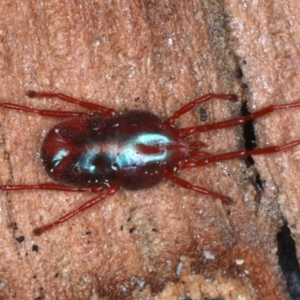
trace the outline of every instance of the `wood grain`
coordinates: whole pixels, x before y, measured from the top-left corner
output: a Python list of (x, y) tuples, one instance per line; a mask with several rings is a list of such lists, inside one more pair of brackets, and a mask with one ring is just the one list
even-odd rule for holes
[[(288, 221), (299, 244), (298, 197), (297, 179), (299, 155), (296, 148), (280, 154), (255, 159), (255, 165), (264, 183), (264, 193), (258, 193), (253, 182), (257, 170), (247, 167), (243, 160), (230, 161), (180, 173), (182, 178), (232, 197), (235, 203), (227, 207), (215, 199), (184, 190), (165, 181), (152, 189), (133, 192), (122, 190), (95, 207), (40, 237), (33, 236), (32, 228), (51, 222), (91, 198), (91, 194), (37, 191), (0, 193), (0, 258), (0, 299), (183, 299), (184, 295), (197, 299), (220, 297), (226, 299), (285, 299), (285, 284), (276, 258), (276, 234), (282, 222), (281, 212)], [(236, 93), (241, 100), (236, 104), (214, 100), (180, 120), (180, 126), (218, 121), (240, 115), (241, 102), (246, 100), (250, 111), (275, 103), (283, 103), (298, 99), (299, 63), (299, 5), (296, 0), (264, 2), (234, 0), (222, 1), (54, 1), (39, 2), (27, 0), (14, 2), (3, 0), (0, 4), (1, 17), (0, 22), (0, 100), (46, 109), (81, 110), (55, 100), (34, 100), (25, 97), (25, 92), (30, 89), (58, 92), (118, 109), (140, 109), (152, 111), (163, 118), (187, 102), (209, 92)], [(43, 182), (48, 180), (37, 155), (43, 135), (57, 120), (14, 111), (1, 110), (0, 144), (1, 184)], [(299, 111), (288, 111), (273, 114), (255, 123), (259, 146), (282, 143), (299, 138)], [(196, 136), (208, 145), (205, 151), (216, 153), (243, 148), (242, 128), (230, 128)]]

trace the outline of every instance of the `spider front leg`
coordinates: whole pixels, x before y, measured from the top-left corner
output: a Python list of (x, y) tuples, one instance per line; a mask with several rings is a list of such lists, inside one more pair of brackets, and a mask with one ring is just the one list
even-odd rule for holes
[(300, 107), (300, 102), (296, 102), (292, 103), (275, 105), (272, 105), (268, 107), (264, 108), (246, 116), (232, 119), (215, 123), (211, 124), (184, 128), (179, 129), (180, 136), (185, 137), (186, 137), (193, 134), (197, 132), (206, 132), (212, 130), (221, 129), (229, 127), (237, 126), (238, 125), (242, 125), (248, 121), (250, 121), (266, 115), (276, 110), (293, 108)]
[(279, 146), (275, 146), (259, 148), (252, 150), (246, 150), (236, 151), (225, 153), (209, 156), (196, 161), (190, 160), (189, 159), (179, 162), (178, 168), (183, 169), (199, 167), (212, 163), (228, 160), (250, 156), (256, 155), (269, 154), (270, 154), (282, 151), (286, 149), (294, 147), (298, 145), (300, 145), (300, 140), (298, 140)]

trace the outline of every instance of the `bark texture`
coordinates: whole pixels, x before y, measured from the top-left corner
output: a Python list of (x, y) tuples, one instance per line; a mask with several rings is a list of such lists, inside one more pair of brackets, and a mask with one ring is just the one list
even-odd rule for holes
[[(286, 299), (285, 282), (278, 266), (276, 238), (283, 214), (291, 227), (299, 250), (299, 192), (297, 177), (299, 169), (299, 147), (275, 155), (255, 157), (255, 167), (248, 168), (243, 160), (229, 161), (181, 172), (179, 176), (193, 183), (230, 196), (235, 202), (228, 206), (215, 199), (184, 190), (165, 181), (151, 189), (132, 192), (123, 190), (68, 222), (38, 237), (32, 234), (33, 228), (55, 220), (93, 196), (88, 193), (70, 193), (47, 191), (0, 192), (0, 299), (188, 299), (221, 298), (230, 299)], [(247, 101), (250, 112), (274, 103), (291, 102), (299, 97), (299, 79), (300, 4), (296, 0), (252, 1), (233, 0), (223, 1), (128, 1), (59, 1), (1, 0), (0, 5), (1, 16), (0, 21), (0, 100), (39, 108), (81, 111), (77, 107), (55, 100), (38, 100), (25, 98), (25, 92), (30, 89), (64, 93), (71, 96), (118, 109), (139, 109), (148, 110), (164, 118), (184, 104), (206, 93), (236, 93), (241, 101), (234, 103), (215, 100), (202, 106), (180, 120), (181, 127), (209, 123), (239, 116), (242, 101)], [(49, 181), (37, 155), (44, 134), (58, 120), (20, 112), (0, 109), (0, 146), (1, 184), (16, 183), (26, 184)], [(282, 144), (300, 138), (300, 110), (288, 110), (275, 113), (256, 122), (256, 132), (259, 146)], [(243, 148), (242, 128), (232, 128), (197, 135), (207, 146), (204, 150), (214, 154)], [(259, 194), (254, 183), (257, 168), (264, 183), (264, 192)]]

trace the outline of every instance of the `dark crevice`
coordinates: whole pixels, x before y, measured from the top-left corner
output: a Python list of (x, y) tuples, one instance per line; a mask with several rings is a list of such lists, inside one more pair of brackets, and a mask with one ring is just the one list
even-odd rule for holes
[[(253, 122), (252, 120), (247, 122), (243, 125), (243, 135), (245, 143), (245, 146), (246, 150), (253, 150), (257, 146), (255, 133), (254, 131)], [(246, 116), (250, 114), (247, 108), (246, 102), (244, 102), (242, 106), (241, 111), (242, 116)], [(250, 167), (251, 166), (254, 164), (254, 161), (252, 157), (250, 156), (248, 157), (247, 158), (247, 163)]]
[[(277, 235), (278, 249), (278, 254), (279, 264), (282, 270), (284, 276), (286, 280), (286, 287), (289, 294), (288, 300), (300, 300), (300, 267), (297, 259), (296, 254), (295, 242), (291, 236), (290, 231), (287, 224), (284, 224), (280, 231)], [(245, 143), (245, 148), (248, 150), (252, 150), (257, 146), (254, 128), (253, 125), (253, 121), (249, 121), (244, 124), (243, 129), (243, 135)], [(246, 103), (244, 103), (241, 109), (242, 116), (250, 115), (247, 108)], [(250, 156), (246, 158), (246, 162), (249, 167), (254, 165), (254, 159)], [(263, 186), (262, 182), (258, 174), (256, 178), (256, 183), (258, 187), (262, 190)]]
[(281, 228), (280, 232), (277, 234), (278, 250), (278, 254), (279, 264), (285, 277), (286, 281), (287, 290), (289, 294), (288, 300), (300, 300), (300, 273), (299, 264), (296, 255), (296, 250), (295, 243), (292, 237), (289, 228), (286, 222)]
[[(245, 144), (245, 149), (248, 150), (253, 150), (257, 145), (253, 122), (254, 121), (250, 120), (243, 125), (243, 136)], [(258, 173), (255, 179), (255, 182), (259, 189), (259, 190), (263, 190), (263, 184), (261, 179), (260, 178), (259, 174)], [(242, 116), (246, 116), (250, 114), (247, 108), (247, 105), (245, 101), (242, 106), (241, 111)], [(254, 161), (252, 157), (248, 156), (246, 159), (246, 163), (248, 167), (252, 166), (254, 165)]]

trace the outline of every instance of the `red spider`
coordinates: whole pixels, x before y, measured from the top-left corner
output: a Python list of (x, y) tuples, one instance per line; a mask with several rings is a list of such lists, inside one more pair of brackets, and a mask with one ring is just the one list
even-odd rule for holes
[(84, 101), (80, 101), (62, 94), (28, 91), (27, 96), (31, 98), (56, 98), (75, 104), (94, 112), (90, 113), (44, 110), (40, 110), (9, 103), (1, 103), (2, 107), (40, 114), (40, 115), (67, 119), (54, 126), (47, 134), (42, 144), (40, 154), (46, 173), (59, 184), (51, 183), (45, 183), (33, 185), (8, 185), (0, 186), (0, 190), (14, 190), (37, 189), (72, 191), (89, 191), (99, 193), (96, 197), (88, 201), (75, 210), (67, 214), (55, 222), (35, 229), (34, 234), (38, 235), (67, 220), (116, 192), (120, 187), (131, 190), (137, 190), (151, 187), (157, 184), (164, 178), (168, 179), (186, 189), (218, 198), (228, 204), (232, 199), (223, 195), (192, 184), (174, 175), (177, 170), (197, 167), (221, 161), (253, 155), (274, 153), (300, 144), (300, 140), (294, 141), (281, 146), (274, 146), (251, 150), (244, 150), (214, 155), (210, 155), (200, 150), (205, 144), (199, 141), (188, 142), (187, 137), (197, 132), (202, 132), (239, 125), (270, 113), (274, 110), (299, 107), (300, 102), (270, 106), (247, 116), (207, 125), (184, 128), (175, 127), (175, 122), (179, 117), (193, 109), (196, 105), (201, 104), (214, 98), (235, 101), (237, 96), (221, 94), (211, 94), (205, 95), (183, 106), (167, 119), (163, 121), (157, 116), (149, 112), (135, 110), (119, 113), (112, 109)]

